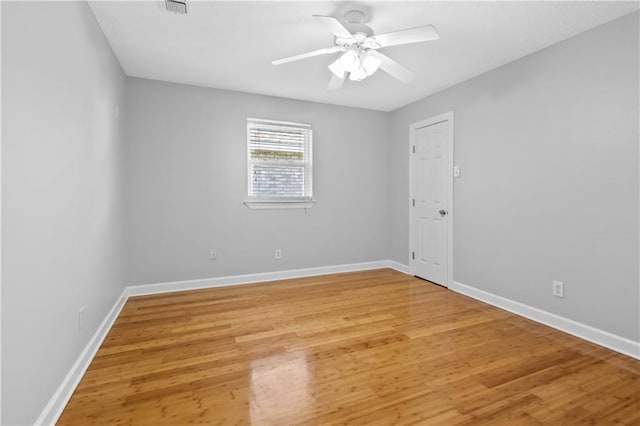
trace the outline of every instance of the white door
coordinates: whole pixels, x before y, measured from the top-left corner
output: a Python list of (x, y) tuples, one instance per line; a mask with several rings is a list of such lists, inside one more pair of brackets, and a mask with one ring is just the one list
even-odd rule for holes
[(429, 120), (412, 126), (412, 158), (411, 177), (412, 181), (411, 232), (412, 252), (411, 261), (413, 274), (417, 276), (444, 286), (449, 285), (449, 275), (450, 193), (451, 172), (450, 168), (451, 118), (445, 117), (439, 119)]

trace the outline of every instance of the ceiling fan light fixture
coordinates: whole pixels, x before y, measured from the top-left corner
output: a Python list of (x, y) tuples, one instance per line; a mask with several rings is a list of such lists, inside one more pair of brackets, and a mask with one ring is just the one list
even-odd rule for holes
[(365, 53), (361, 58), (361, 68), (365, 71), (367, 76), (373, 75), (380, 67), (382, 62), (380, 58), (370, 53)]
[(341, 62), (341, 58), (339, 58), (332, 63), (328, 66), (328, 67), (335, 76), (339, 78), (344, 79), (346, 72), (347, 72), (343, 66)]
[[(344, 15), (344, 22), (334, 16), (313, 15), (313, 17), (323, 21), (327, 24), (334, 37), (334, 45), (329, 47), (271, 61), (274, 65), (278, 65), (326, 54), (332, 54), (341, 52), (341, 56), (328, 66), (333, 75), (328, 86), (329, 91), (341, 88), (347, 76), (353, 81), (361, 81), (374, 74), (380, 69), (401, 82), (408, 83), (416, 77), (415, 73), (400, 64), (377, 49), (400, 45), (425, 42), (439, 39), (439, 34), (432, 25), (424, 25), (376, 35), (373, 30), (365, 24), (365, 16), (362, 10), (351, 10)], [(170, 0), (174, 1), (191, 1), (189, 0)]]
[(357, 69), (351, 72), (350, 73), (349, 79), (352, 81), (361, 81), (365, 79), (368, 76), (364, 68), (362, 66)]
[(359, 56), (357, 52), (353, 50), (349, 50), (343, 54), (339, 59), (340, 63), (344, 70), (351, 73), (360, 68), (360, 60)]

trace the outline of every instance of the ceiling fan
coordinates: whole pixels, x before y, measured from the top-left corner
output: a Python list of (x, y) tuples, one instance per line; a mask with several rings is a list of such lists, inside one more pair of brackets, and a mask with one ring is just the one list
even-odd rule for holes
[(328, 87), (331, 90), (338, 89), (342, 86), (347, 75), (351, 81), (361, 81), (370, 76), (380, 69), (402, 82), (409, 82), (415, 77), (414, 73), (379, 51), (377, 49), (398, 45), (437, 40), (440, 36), (432, 25), (425, 25), (387, 33), (375, 35), (372, 29), (363, 23), (365, 16), (361, 10), (353, 10), (345, 13), (345, 26), (336, 18), (331, 16), (313, 15), (313, 17), (325, 21), (334, 35), (334, 46), (276, 60), (271, 64), (278, 65), (325, 54), (342, 53), (340, 57), (328, 66), (333, 74)]

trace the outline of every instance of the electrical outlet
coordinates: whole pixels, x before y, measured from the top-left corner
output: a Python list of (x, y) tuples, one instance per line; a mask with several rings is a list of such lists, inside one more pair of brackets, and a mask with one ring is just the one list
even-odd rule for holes
[(562, 298), (564, 297), (564, 283), (559, 281), (552, 281), (552, 292), (553, 296), (559, 297)]
[(282, 250), (280, 249), (275, 249), (275, 259), (278, 260), (282, 259)]
[(85, 309), (86, 308), (82, 307), (78, 310), (78, 331), (80, 331), (84, 328), (85, 324)]
[(460, 166), (456, 166), (458, 165), (454, 166), (454, 176), (455, 178), (459, 178), (460, 176)]
[(211, 249), (210, 252), (209, 256), (210, 260), (217, 260), (217, 252), (213, 249)]

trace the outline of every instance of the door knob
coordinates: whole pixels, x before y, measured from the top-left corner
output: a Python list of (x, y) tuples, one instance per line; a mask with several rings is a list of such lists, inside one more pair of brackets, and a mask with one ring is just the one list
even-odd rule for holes
[(447, 213), (447, 211), (443, 209), (441, 209), (440, 211), (439, 209), (439, 213), (441, 216), (445, 216)]

